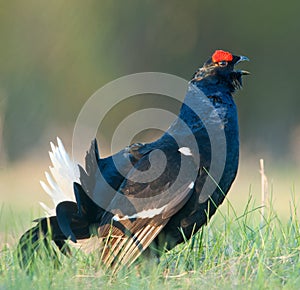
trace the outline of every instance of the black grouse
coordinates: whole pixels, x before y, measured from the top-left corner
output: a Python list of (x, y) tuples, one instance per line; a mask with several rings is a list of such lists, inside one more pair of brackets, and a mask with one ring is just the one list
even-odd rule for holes
[[(249, 59), (243, 56), (237, 56), (225, 51), (217, 50), (196, 72), (189, 83), (186, 95), (178, 117), (161, 138), (151, 143), (143, 144), (133, 144), (112, 156), (100, 159), (96, 140), (92, 141), (91, 147), (87, 153), (84, 170), (79, 164), (75, 171), (79, 169), (79, 176), (75, 177), (69, 186), (73, 186), (75, 201), (69, 201), (64, 198), (64, 188), (60, 188), (47, 174), (50, 187), (42, 183), (43, 188), (56, 200), (56, 210), (52, 216), (38, 219), (36, 226), (24, 233), (19, 242), (20, 264), (25, 267), (33, 257), (33, 252), (41, 239), (47, 242), (46, 235), (51, 231), (51, 238), (64, 253), (68, 252), (67, 240), (75, 241), (87, 239), (95, 232), (99, 239), (99, 248), (102, 252), (101, 258), (104, 265), (114, 271), (131, 264), (147, 249), (160, 253), (164, 250), (168, 250), (188, 239), (200, 229), (215, 212), (218, 206), (222, 203), (236, 176), (239, 157), (239, 140), (237, 111), (232, 94), (242, 86), (242, 76), (249, 72), (234, 69), (235, 64)], [(58, 147), (52, 145), (51, 159), (54, 166), (51, 172), (55, 179), (63, 170), (67, 171), (73, 166), (58, 138)]]

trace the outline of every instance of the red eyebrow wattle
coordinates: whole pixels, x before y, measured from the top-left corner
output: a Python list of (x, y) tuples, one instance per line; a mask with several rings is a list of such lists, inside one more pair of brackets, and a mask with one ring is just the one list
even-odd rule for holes
[(212, 60), (213, 62), (228, 61), (232, 61), (233, 59), (233, 55), (229, 52), (228, 52), (221, 50), (216, 50), (212, 56)]

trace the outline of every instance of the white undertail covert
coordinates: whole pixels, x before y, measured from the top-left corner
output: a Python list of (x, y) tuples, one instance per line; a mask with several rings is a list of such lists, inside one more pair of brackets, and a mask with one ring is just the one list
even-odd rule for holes
[(57, 146), (50, 142), (51, 150), (49, 154), (52, 164), (49, 168), (50, 173), (46, 171), (45, 174), (46, 178), (46, 182), (40, 180), (40, 183), (45, 192), (49, 195), (53, 202), (54, 208), (51, 208), (42, 202), (39, 203), (45, 211), (47, 215), (55, 215), (55, 209), (58, 204), (63, 201), (75, 201), (75, 198), (73, 190), (73, 183), (75, 182), (80, 183), (79, 177), (80, 175), (78, 166), (69, 156), (65, 149), (61, 140), (57, 136)]

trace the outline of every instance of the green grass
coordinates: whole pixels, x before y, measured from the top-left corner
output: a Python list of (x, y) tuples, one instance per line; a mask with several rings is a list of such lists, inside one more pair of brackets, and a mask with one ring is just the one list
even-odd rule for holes
[[(124, 270), (114, 278), (102, 270), (98, 253), (87, 255), (74, 249), (73, 256), (69, 258), (59, 255), (61, 266), (57, 267), (51, 258), (46, 254), (36, 261), (36, 270), (28, 275), (18, 265), (16, 246), (19, 235), (31, 226), (30, 221), (44, 214), (38, 204), (39, 199), (49, 204), (37, 181), (43, 178), (43, 170), (48, 166), (39, 162), (33, 163), (31, 161), (5, 170), (0, 175), (0, 289), (123, 289), (279, 289), (299, 289), (300, 281), (300, 264), (299, 260), (300, 240), (299, 220), (297, 216), (297, 205), (299, 201), (295, 193), (299, 187), (299, 179), (300, 169), (272, 165), (266, 166), (275, 170), (268, 172), (269, 182), (269, 189), (273, 194), (267, 204), (264, 218), (261, 217), (260, 200), (260, 176), (257, 162), (241, 162), (238, 178), (228, 196), (230, 203), (227, 199), (214, 216), (208, 226), (204, 227), (193, 239), (165, 254), (158, 265), (150, 262), (144, 262)], [(247, 198), (249, 190), (253, 196)]]
[[(28, 274), (19, 267), (17, 256), (16, 243), (2, 243), (0, 250), (0, 289), (97, 289), (101, 288), (118, 289), (157, 289), (163, 287), (167, 289), (299, 289), (300, 277), (300, 232), (296, 206), (292, 199), (289, 218), (284, 220), (280, 219), (272, 206), (272, 200), (265, 212), (265, 216), (261, 219), (261, 209), (256, 205), (250, 196), (242, 212), (238, 217), (231, 204), (227, 201), (216, 214), (212, 221), (190, 240), (164, 255), (158, 265), (153, 262), (142, 261), (128, 269), (124, 269), (114, 278), (102, 270), (97, 253), (87, 255), (77, 250), (73, 250), (73, 255), (70, 259), (59, 254), (60, 266), (52, 262), (54, 260), (43, 251), (42, 257), (36, 259), (36, 267), (34, 271)], [(18, 220), (14, 223), (11, 216), (10, 228), (6, 230), (8, 238), (13, 231), (18, 231)], [(10, 214), (2, 209), (2, 217)]]

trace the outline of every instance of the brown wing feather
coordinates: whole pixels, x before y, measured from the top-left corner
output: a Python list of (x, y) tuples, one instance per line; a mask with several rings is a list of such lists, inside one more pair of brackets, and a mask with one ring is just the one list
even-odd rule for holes
[[(124, 266), (128, 266), (134, 262), (151, 243), (167, 223), (173, 215), (179, 211), (190, 197), (193, 190), (194, 183), (188, 171), (182, 176), (180, 182), (174, 187), (170, 188), (177, 177), (181, 157), (177, 147), (167, 153), (168, 162), (165, 170), (159, 178), (149, 183), (139, 183), (131, 180), (139, 180), (139, 171), (145, 170), (149, 165), (149, 159), (145, 156), (138, 161), (134, 171), (129, 173), (126, 179), (119, 189), (118, 193), (112, 201), (110, 205), (110, 210), (102, 217), (101, 222), (98, 228), (98, 235), (103, 241), (103, 250), (101, 259), (107, 268), (112, 268), (114, 273)], [(191, 164), (190, 168), (195, 168), (192, 158), (189, 159)], [(133, 174), (137, 174), (134, 178), (130, 178)]]
[(137, 241), (139, 241), (139, 245), (142, 247), (138, 247), (135, 242), (131, 239), (132, 242), (128, 244), (124, 250), (120, 253), (118, 261), (114, 264), (112, 269), (114, 273), (118, 271), (125, 265), (130, 266), (141, 254), (151, 243), (156, 236), (157, 236), (164, 226), (165, 226), (166, 222), (163, 224), (158, 226), (154, 226), (148, 225), (142, 230), (141, 230), (137, 236)]
[[(104, 240), (105, 240), (102, 254), (102, 258), (103, 263), (107, 268), (112, 267), (114, 273), (124, 266), (128, 266), (134, 262), (151, 243), (167, 223), (171, 216), (168, 212), (161, 211), (162, 213), (150, 219), (137, 219), (133, 220), (127, 219), (120, 221), (115, 221), (113, 220), (111, 224), (99, 227), (98, 231), (99, 237), (105, 237)], [(175, 212), (181, 208), (183, 198), (177, 198), (178, 203), (174, 202), (172, 207), (165, 207), (170, 211)], [(188, 191), (192, 191), (187, 185), (187, 188), (180, 193), (187, 198), (189, 196)], [(177, 210), (173, 209), (178, 205)], [(163, 217), (167, 215), (167, 218)]]

